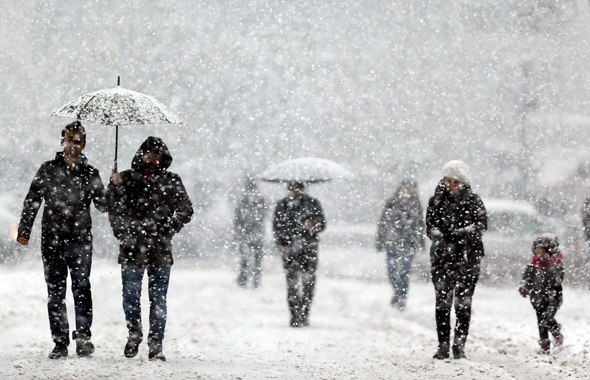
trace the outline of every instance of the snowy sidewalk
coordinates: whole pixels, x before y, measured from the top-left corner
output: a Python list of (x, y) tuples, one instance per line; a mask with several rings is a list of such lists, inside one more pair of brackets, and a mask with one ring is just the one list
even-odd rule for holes
[[(408, 379), (440, 378), (529, 379), (587, 378), (590, 371), (590, 292), (566, 288), (564, 305), (557, 316), (563, 327), (566, 345), (552, 356), (537, 355), (537, 332), (533, 310), (527, 299), (522, 299), (514, 288), (478, 287), (474, 298), (472, 326), (466, 350), (468, 360), (435, 361), (431, 359), (436, 347), (434, 319), (434, 294), (431, 284), (413, 280), (407, 311), (401, 313), (389, 306), (390, 288), (384, 281), (369, 281), (347, 277), (343, 279), (334, 278), (330, 263), (337, 261), (338, 251), (322, 251), (316, 297), (312, 310), (310, 327), (299, 329), (288, 328), (288, 314), (285, 297), (285, 285), (278, 258), (267, 258), (262, 290), (239, 289), (234, 283), (235, 269), (225, 261), (178, 262), (173, 268), (169, 293), (169, 316), (164, 351), (168, 359), (165, 363), (148, 362), (145, 341), (136, 359), (125, 359), (122, 354), (126, 334), (122, 309), (119, 265), (96, 260), (92, 274), (95, 314), (92, 338), (98, 350), (91, 358), (76, 358), (74, 345), (70, 345), (70, 358), (52, 362), (46, 357), (52, 347), (46, 314), (46, 294), (40, 260), (13, 267), (0, 267), (0, 378), (72, 379), (117, 378), (288, 379)], [(144, 287), (144, 324), (147, 320), (147, 299)], [(372, 266), (382, 259), (366, 256)], [(72, 317), (71, 295), (68, 291), (68, 309)]]

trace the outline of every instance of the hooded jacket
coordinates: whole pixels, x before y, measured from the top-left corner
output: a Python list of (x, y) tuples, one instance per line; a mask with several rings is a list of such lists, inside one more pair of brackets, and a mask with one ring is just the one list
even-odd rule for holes
[(42, 244), (58, 244), (65, 239), (82, 240), (92, 240), (91, 230), (92, 224), (90, 210), (90, 205), (93, 201), (97, 209), (102, 212), (106, 212), (105, 190), (97, 169), (89, 165), (85, 156), (81, 154), (79, 164), (73, 170), (68, 167), (65, 161), (63, 152), (57, 152), (55, 159), (42, 164), (35, 176), (25, 199), (17, 236), (29, 239), (35, 218), (43, 200), (45, 204), (41, 225), (42, 233)]
[[(115, 236), (120, 241), (120, 252), (118, 262), (122, 264), (139, 265), (168, 266), (173, 264), (172, 249), (172, 237), (178, 232), (192, 219), (193, 209), (191, 201), (179, 175), (167, 170), (172, 162), (172, 157), (167, 147), (161, 139), (156, 137), (148, 137), (136, 153), (132, 161), (131, 169), (121, 172), (122, 183), (116, 185), (111, 182), (108, 187), (107, 194), (109, 213), (109, 220)], [(161, 161), (151, 176), (144, 176), (144, 170), (143, 155), (149, 152), (162, 155)]]
[(482, 238), (483, 233), (487, 230), (487, 213), (483, 203), (477, 194), (473, 193), (469, 185), (464, 185), (454, 194), (447, 190), (442, 180), (436, 187), (434, 195), (430, 198), (426, 216), (426, 222), (427, 236), (432, 240), (431, 253), (431, 261), (434, 266), (448, 264), (453, 264), (465, 262), (471, 262), (484, 256), (484, 248)]

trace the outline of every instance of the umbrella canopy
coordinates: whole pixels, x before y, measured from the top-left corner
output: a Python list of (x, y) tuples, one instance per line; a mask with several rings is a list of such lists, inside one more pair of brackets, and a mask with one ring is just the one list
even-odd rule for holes
[(353, 179), (354, 175), (342, 166), (330, 160), (313, 157), (304, 157), (287, 160), (273, 166), (258, 176), (259, 179), (268, 182), (282, 183), (294, 181), (305, 183), (317, 183), (326, 182), (334, 180), (347, 179)]
[(181, 120), (169, 111), (164, 105), (154, 98), (144, 94), (119, 87), (104, 89), (83, 95), (50, 114), (54, 116), (84, 120), (116, 127), (114, 170), (117, 171), (118, 140), (118, 125), (149, 124), (180, 124)]
[(164, 105), (154, 98), (144, 94), (119, 87), (105, 89), (89, 93), (81, 96), (55, 111), (50, 115), (90, 121), (107, 125), (157, 124), (163, 123), (180, 124), (181, 120), (171, 113)]

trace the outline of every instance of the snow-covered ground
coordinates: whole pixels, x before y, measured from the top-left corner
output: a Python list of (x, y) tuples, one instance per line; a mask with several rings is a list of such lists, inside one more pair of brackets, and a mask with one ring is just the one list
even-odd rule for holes
[[(408, 307), (404, 313), (389, 307), (390, 289), (384, 279), (383, 256), (368, 250), (325, 248), (321, 251), (319, 278), (309, 328), (296, 329), (288, 327), (288, 314), (285, 297), (285, 283), (277, 257), (269, 257), (266, 262), (262, 289), (241, 289), (235, 285), (235, 260), (231, 258), (178, 262), (173, 268), (169, 294), (169, 315), (165, 345), (166, 363), (147, 361), (147, 348), (144, 342), (136, 359), (125, 359), (122, 354), (126, 333), (122, 309), (119, 267), (115, 263), (96, 260), (92, 272), (95, 313), (93, 332), (97, 351), (91, 358), (79, 358), (74, 354), (64, 360), (52, 361), (46, 358), (52, 347), (46, 314), (45, 300), (46, 294), (40, 260), (0, 268), (0, 378), (70, 379), (111, 378), (298, 379), (395, 379), (456, 378), (532, 379), (587, 378), (590, 373), (590, 292), (566, 288), (565, 302), (557, 317), (562, 324), (566, 340), (565, 346), (551, 355), (537, 355), (537, 333), (534, 314), (528, 300), (521, 298), (515, 288), (478, 286), (474, 300), (472, 326), (467, 348), (467, 360), (436, 361), (431, 358), (437, 346), (434, 319), (434, 293), (431, 285), (415, 277), (412, 282)], [(68, 305), (72, 322), (71, 296), (68, 292)]]

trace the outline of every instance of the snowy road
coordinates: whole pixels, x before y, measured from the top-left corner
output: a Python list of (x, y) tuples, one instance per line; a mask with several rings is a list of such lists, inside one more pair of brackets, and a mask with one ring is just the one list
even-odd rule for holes
[[(472, 327), (466, 351), (469, 360), (434, 361), (431, 357), (435, 350), (434, 297), (432, 286), (417, 279), (413, 281), (407, 310), (403, 314), (388, 305), (390, 290), (385, 281), (370, 281), (349, 276), (343, 279), (334, 278), (334, 264), (347, 254), (325, 249), (321, 254), (322, 259), (316, 298), (312, 311), (310, 327), (302, 329), (289, 328), (284, 279), (277, 258), (268, 258), (262, 289), (256, 291), (235, 287), (231, 261), (180, 263), (174, 266), (169, 293), (169, 317), (164, 349), (168, 359), (165, 363), (148, 362), (145, 342), (137, 358), (128, 360), (121, 355), (126, 337), (122, 308), (119, 266), (96, 260), (92, 275), (95, 311), (93, 338), (97, 351), (91, 358), (78, 358), (73, 354), (65, 360), (51, 361), (46, 357), (52, 347), (45, 310), (45, 290), (40, 260), (11, 267), (0, 267), (0, 378), (70, 379), (103, 378), (304, 379), (396, 379), (453, 378), (515, 379), (587, 378), (590, 373), (590, 292), (566, 288), (564, 305), (556, 317), (563, 325), (567, 344), (550, 357), (536, 354), (537, 334), (533, 311), (527, 300), (520, 298), (515, 288), (496, 288), (481, 286), (476, 290)], [(382, 256), (362, 252), (364, 258), (356, 268), (361, 272), (373, 267), (379, 277)], [(72, 310), (71, 297), (68, 292), (70, 316)]]

